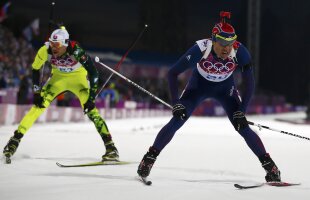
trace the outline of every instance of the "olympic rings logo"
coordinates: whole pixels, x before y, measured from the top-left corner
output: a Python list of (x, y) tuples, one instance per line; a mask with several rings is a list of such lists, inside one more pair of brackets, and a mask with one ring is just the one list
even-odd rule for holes
[(223, 63), (219, 62), (217, 62), (213, 63), (207, 60), (204, 59), (199, 62), (199, 66), (206, 72), (212, 74), (227, 74), (235, 70), (236, 66), (236, 64), (232, 62), (228, 62), (224, 65)]
[(73, 66), (78, 62), (69, 57), (63, 59), (51, 58), (51, 63), (52, 65), (61, 66)]

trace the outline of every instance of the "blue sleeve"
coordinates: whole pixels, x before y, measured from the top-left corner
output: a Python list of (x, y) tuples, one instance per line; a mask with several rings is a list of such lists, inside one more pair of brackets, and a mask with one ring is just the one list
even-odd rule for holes
[(253, 67), (251, 63), (251, 58), (250, 54), (246, 48), (246, 47), (241, 44), (237, 52), (238, 67), (241, 67), (242, 77), (242, 84), (244, 84), (245, 85), (244, 90), (241, 97), (242, 101), (240, 109), (242, 110), (240, 111), (246, 112), (249, 103), (254, 93), (255, 87), (255, 79), (253, 71)]
[(172, 102), (172, 104), (175, 104), (178, 100), (179, 97), (178, 92), (178, 75), (190, 68), (194, 68), (198, 62), (199, 62), (203, 55), (198, 45), (196, 44), (190, 48), (168, 71), (168, 80), (169, 86)]
[(236, 57), (238, 62), (238, 66), (241, 67), (242, 67), (250, 63), (251, 61), (251, 56), (249, 52), (246, 47), (242, 44), (240, 42), (240, 45), (237, 52)]

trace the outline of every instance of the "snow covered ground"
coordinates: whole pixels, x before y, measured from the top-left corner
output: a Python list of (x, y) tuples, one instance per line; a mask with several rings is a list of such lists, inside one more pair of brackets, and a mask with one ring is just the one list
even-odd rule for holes
[[(258, 160), (225, 117), (193, 117), (180, 129), (171, 142), (162, 152), (154, 166), (149, 178), (153, 181), (153, 185), (149, 187), (135, 180), (138, 163), (154, 140), (158, 131), (170, 118), (159, 118), (130, 119), (122, 120), (108, 120), (107, 122), (121, 156), (121, 160), (138, 162), (130, 165), (112, 166), (103, 166), (79, 168), (60, 168), (56, 166), (56, 162), (67, 164), (76, 163), (81, 163), (99, 160), (104, 151), (104, 146), (94, 127), (90, 122), (82, 123), (58, 124), (54, 123), (34, 125), (22, 140), (21, 144), (10, 165), (5, 164), (1, 157), (0, 172), (0, 200), (54, 200), (58, 199), (71, 200), (102, 200), (106, 199), (111, 200), (133, 199), (138, 200), (161, 200), (187, 199), (250, 200), (273, 199), (290, 200), (294, 199), (303, 200), (310, 199), (310, 141), (267, 130), (257, 131), (264, 143), (266, 148), (281, 170), (283, 181), (303, 183), (302, 185), (282, 188), (266, 186), (260, 188), (245, 190), (237, 190), (232, 184), (237, 183), (243, 184), (263, 182), (265, 173)], [(275, 121), (274, 118), (304, 118), (304, 113), (291, 113), (293, 114), (247, 117), (251, 121), (278, 129), (310, 137), (310, 125), (296, 125)], [(3, 148), (17, 126), (0, 126), (0, 147)]]

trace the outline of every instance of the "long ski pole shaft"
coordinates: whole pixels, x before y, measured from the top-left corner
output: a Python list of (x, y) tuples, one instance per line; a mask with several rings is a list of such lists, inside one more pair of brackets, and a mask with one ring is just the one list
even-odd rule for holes
[(56, 3), (54, 2), (55, 1), (51, 2), (50, 12), (48, 24), (48, 32), (47, 37), (48, 39), (51, 33), (52, 28), (52, 24), (55, 22), (53, 22), (54, 16), (54, 8)]
[(297, 137), (303, 139), (310, 140), (310, 138), (299, 135), (292, 133), (291, 133), (284, 131), (268, 127), (269, 126), (265, 126), (260, 124), (253, 123), (255, 122), (248, 121), (248, 124), (251, 125), (256, 126), (260, 129), (263, 128), (273, 131), (281, 133), (292, 136)]
[(156, 96), (150, 92), (139, 85), (132, 81), (115, 70), (104, 64), (105, 63), (100, 62), (100, 59), (97, 57), (95, 57), (95, 61), (107, 69), (113, 73), (111, 74), (115, 74), (126, 81), (134, 86), (140, 90), (144, 92), (153, 98), (157, 100), (171, 109), (172, 109), (172, 106), (166, 102)]
[[(135, 46), (140, 39), (147, 28), (149, 26), (146, 24), (145, 23), (144, 27), (137, 36), (134, 41), (130, 46), (128, 49), (117, 64), (115, 68), (116, 71), (118, 71), (121, 65), (122, 64), (129, 53)], [(96, 96), (97, 97), (101, 92), (106, 85), (109, 81), (113, 75), (115, 73), (111, 73), (108, 78), (107, 78), (105, 82), (101, 87)]]
[[(48, 31), (46, 36), (46, 40), (48, 40), (51, 34), (53, 21), (54, 17), (54, 12), (55, 4), (56, 4), (53, 0), (50, 5), (49, 21), (48, 22), (48, 28), (47, 32)], [(44, 79), (44, 74), (45, 66), (50, 64), (46, 63), (44, 63), (42, 69), (41, 68), (40, 81), (40, 87), (42, 87)]]

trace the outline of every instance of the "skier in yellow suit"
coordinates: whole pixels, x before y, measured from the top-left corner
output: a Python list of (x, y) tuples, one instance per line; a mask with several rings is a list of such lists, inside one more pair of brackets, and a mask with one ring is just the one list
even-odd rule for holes
[[(48, 42), (47, 41), (39, 50), (32, 65), (32, 72), (34, 99), (33, 101), (34, 105), (27, 114), (23, 118), (14, 134), (10, 139), (5, 147), (3, 152), (8, 164), (12, 161), (10, 158), (15, 152), (21, 140), (24, 135), (37, 119), (57, 96), (65, 91), (69, 91), (76, 95), (79, 99), (84, 112), (94, 124), (104, 143), (106, 148), (106, 152), (102, 157), (102, 161), (119, 161), (119, 156), (118, 151), (114, 144), (111, 135), (105, 122), (100, 115), (95, 105), (95, 99), (98, 86), (98, 74), (89, 55), (80, 47), (76, 41), (69, 40), (69, 35), (66, 29), (63, 27), (52, 32)], [(41, 89), (40, 84), (40, 70), (46, 61), (52, 65), (52, 72), (51, 77)]]

